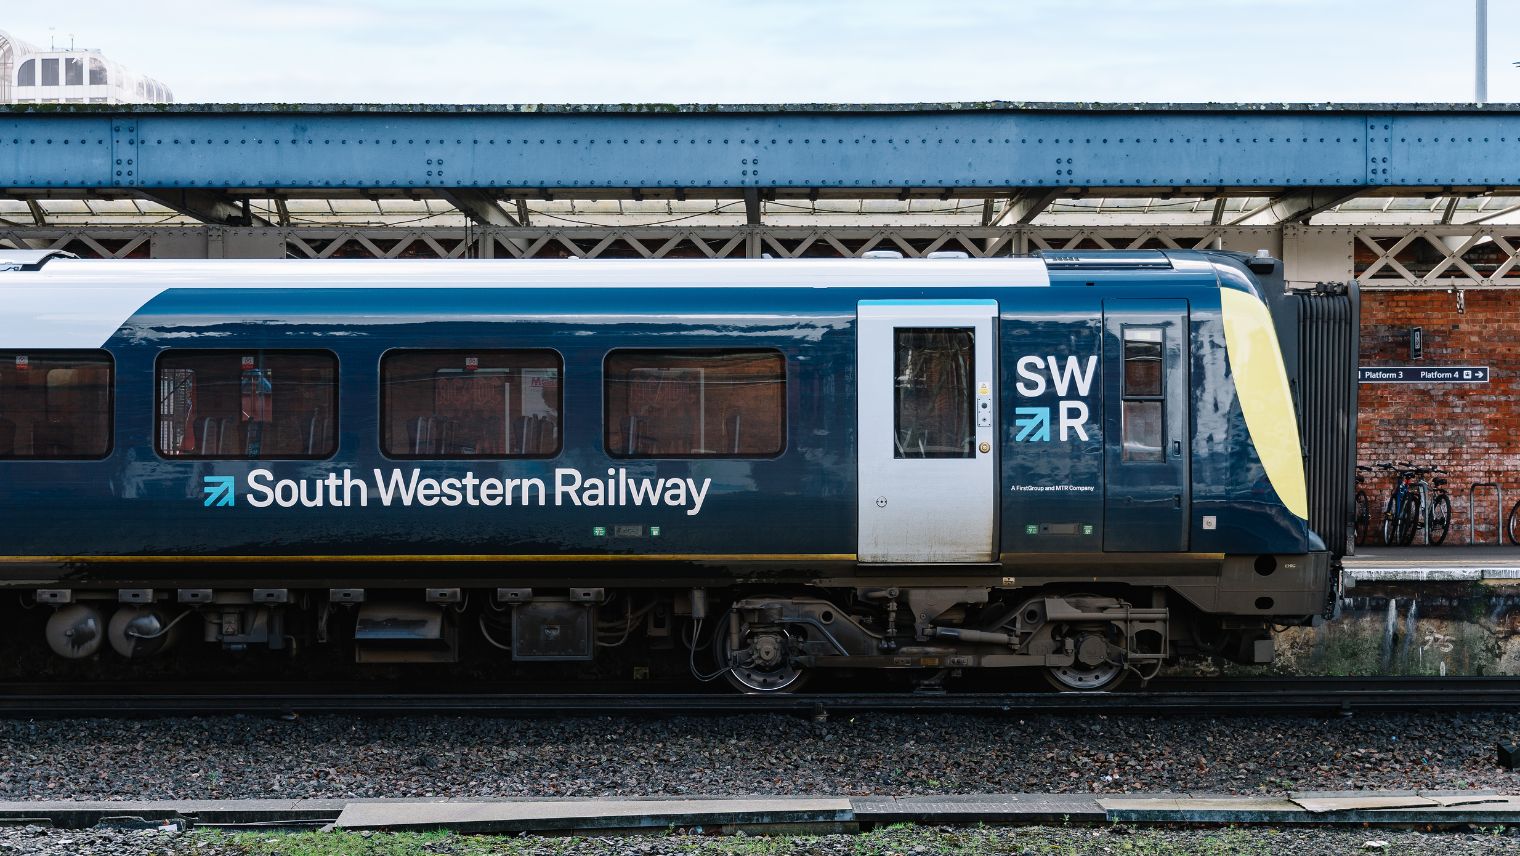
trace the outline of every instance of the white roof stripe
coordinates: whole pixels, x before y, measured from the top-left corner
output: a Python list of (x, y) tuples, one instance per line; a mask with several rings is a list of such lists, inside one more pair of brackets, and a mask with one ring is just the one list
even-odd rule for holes
[(133, 315), (157, 295), (169, 289), (349, 288), (360, 289), (433, 288), (580, 288), (617, 287), (707, 288), (733, 286), (801, 288), (1048, 287), (1049, 275), (1042, 259), (1001, 259), (640, 260), (89, 260), (55, 259), (36, 271), (0, 271), (0, 349), (99, 348)]

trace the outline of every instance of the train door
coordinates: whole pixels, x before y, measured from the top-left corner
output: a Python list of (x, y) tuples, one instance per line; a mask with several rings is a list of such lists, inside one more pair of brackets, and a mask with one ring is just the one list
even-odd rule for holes
[(995, 300), (884, 300), (858, 303), (858, 559), (872, 563), (991, 562), (995, 556), (997, 490), (996, 324), (998, 308)]
[(1190, 496), (1189, 452), (1188, 307), (1186, 300), (1146, 300), (1112, 299), (1104, 301), (1103, 369), (1105, 460), (1104, 550), (1109, 551), (1187, 551)]

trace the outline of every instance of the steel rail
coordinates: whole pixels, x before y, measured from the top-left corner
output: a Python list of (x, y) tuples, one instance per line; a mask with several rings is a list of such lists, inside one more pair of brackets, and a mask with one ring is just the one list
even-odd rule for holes
[(493, 685), (466, 692), (422, 691), (360, 685), (305, 687), (290, 684), (148, 685), (86, 685), (0, 684), (0, 717), (140, 717), (232, 714), (292, 715), (400, 715), (455, 714), (508, 716), (803, 714), (818, 718), (859, 712), (1016, 714), (1021, 713), (1206, 714), (1349, 714), (1367, 712), (1512, 710), (1520, 705), (1520, 678), (1425, 678), (1175, 679), (1153, 682), (1147, 689), (1109, 693), (1011, 692), (824, 692), (753, 696), (722, 692), (564, 692), (519, 691)]

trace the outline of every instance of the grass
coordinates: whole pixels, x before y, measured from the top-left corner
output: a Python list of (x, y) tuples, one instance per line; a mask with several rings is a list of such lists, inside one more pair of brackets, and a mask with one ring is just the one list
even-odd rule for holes
[(465, 836), (445, 832), (425, 833), (280, 832), (236, 833), (194, 832), (198, 852), (242, 856), (519, 856), (638, 853), (638, 842), (648, 843), (661, 853), (678, 853), (696, 856), (781, 856), (785, 854), (845, 854), (849, 856), (911, 856), (1021, 854), (1057, 856), (1098, 853), (1132, 856), (1189, 856), (1226, 853), (1241, 856), (1270, 856), (1275, 833), (1266, 830), (1222, 829), (1189, 832), (1115, 827), (1031, 827), (925, 828), (902, 825), (850, 835), (816, 836), (709, 836), (661, 833), (642, 838)]

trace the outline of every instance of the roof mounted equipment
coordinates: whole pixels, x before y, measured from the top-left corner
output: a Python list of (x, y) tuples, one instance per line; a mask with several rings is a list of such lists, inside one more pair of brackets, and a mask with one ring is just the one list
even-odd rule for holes
[(77, 259), (78, 255), (60, 250), (12, 250), (0, 249), (0, 272), (9, 271), (37, 271), (52, 258), (60, 258)]

